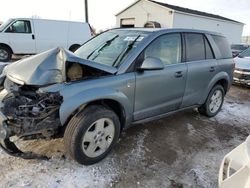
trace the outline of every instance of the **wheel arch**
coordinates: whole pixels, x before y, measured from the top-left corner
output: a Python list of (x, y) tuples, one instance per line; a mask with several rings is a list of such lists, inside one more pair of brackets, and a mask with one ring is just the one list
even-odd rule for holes
[[(66, 100), (62, 103), (60, 107), (59, 114), (60, 120), (63, 127), (66, 127), (71, 118), (80, 111), (91, 105), (102, 105), (113, 110), (116, 113), (120, 120), (121, 125), (121, 129), (123, 129), (132, 122), (132, 112), (133, 108), (128, 99), (123, 93), (117, 92), (118, 93), (114, 93), (107, 95), (103, 95), (99, 97), (93, 97), (95, 96), (90, 94), (87, 96), (83, 94), (80, 94), (76, 96), (72, 96), (71, 98)], [(103, 93), (105, 91), (102, 91), (102, 95)], [(94, 93), (98, 93), (97, 91)]]
[(214, 77), (210, 82), (207, 88), (206, 89), (204, 94), (199, 103), (199, 104), (203, 104), (206, 100), (209, 94), (209, 93), (214, 86), (218, 84), (222, 85), (223, 89), (224, 87), (225, 93), (226, 94), (229, 88), (230, 84), (230, 80), (229, 75), (225, 72), (221, 72), (214, 76)]
[(8, 48), (11, 52), (11, 54), (13, 54), (13, 50), (12, 49), (9, 45), (4, 43), (0, 43), (0, 46), (3, 46)]
[(228, 82), (229, 81), (224, 78), (223, 78), (219, 80), (213, 85), (215, 86), (216, 85), (220, 85), (224, 88), (225, 94), (227, 93), (229, 84)]
[(96, 105), (101, 105), (106, 107), (112, 110), (118, 117), (120, 121), (121, 127), (121, 132), (125, 126), (126, 118), (125, 110), (121, 103), (118, 102), (118, 101), (111, 99), (101, 99), (99, 100), (92, 101), (85, 105), (85, 108), (89, 107), (87, 106)]

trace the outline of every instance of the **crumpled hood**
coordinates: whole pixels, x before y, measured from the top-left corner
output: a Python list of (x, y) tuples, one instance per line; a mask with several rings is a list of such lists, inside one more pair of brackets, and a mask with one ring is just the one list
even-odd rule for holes
[(14, 82), (21, 84), (34, 85), (39, 86), (43, 85), (47, 85), (57, 83), (61, 83), (66, 81), (66, 74), (65, 72), (66, 62), (73, 62), (81, 64), (98, 69), (111, 74), (115, 74), (118, 70), (116, 68), (101, 64), (91, 61), (80, 58), (73, 53), (69, 51), (62, 48), (55, 48), (39, 54), (23, 59), (9, 65), (5, 68), (4, 72), (8, 78)]
[(236, 69), (239, 69), (250, 70), (250, 58), (241, 58), (237, 57), (235, 58), (234, 58), (236, 65), (235, 64)]

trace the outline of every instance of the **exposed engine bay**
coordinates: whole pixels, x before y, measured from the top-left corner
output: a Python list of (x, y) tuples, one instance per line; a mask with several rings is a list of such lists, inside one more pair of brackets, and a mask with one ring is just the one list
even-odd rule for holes
[(41, 93), (37, 92), (38, 88), (33, 86), (19, 85), (6, 78), (4, 83), (4, 87), (8, 94), (3, 98), (2, 103), (1, 111), (7, 119), (5, 123), (6, 137), (1, 144), (2, 148), (8, 153), (12, 155), (28, 159), (33, 158), (44, 158), (44, 156), (40, 156), (32, 153), (24, 153), (16, 147), (14, 143), (10, 141), (11, 136), (16, 136), (24, 140), (37, 139), (49, 139), (56, 135), (60, 126), (59, 111), (60, 104), (62, 103), (63, 99), (58, 92), (50, 93)]
[(66, 69), (66, 80), (69, 81), (84, 80), (96, 77), (98, 77), (103, 76), (108, 74), (105, 72), (94, 68), (79, 64), (80, 63), (67, 62)]
[(62, 97), (57, 93), (42, 94), (30, 93), (24, 93), (21, 95), (15, 93), (11, 93), (6, 96), (3, 102), (5, 104), (2, 111), (8, 118), (8, 127), (11, 131), (11, 134), (27, 139), (48, 138), (56, 134), (57, 130), (60, 125), (59, 116), (59, 107), (62, 101)]

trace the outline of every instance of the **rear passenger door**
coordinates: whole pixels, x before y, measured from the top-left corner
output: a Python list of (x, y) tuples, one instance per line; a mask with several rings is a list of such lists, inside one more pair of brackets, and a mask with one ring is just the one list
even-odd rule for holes
[(198, 33), (185, 33), (185, 48), (186, 56), (185, 54), (186, 63), (188, 68), (187, 77), (186, 88), (181, 107), (186, 107), (194, 105), (199, 104), (201, 99), (203, 95), (206, 90), (205, 90), (212, 78), (216, 75), (217, 71), (217, 63), (213, 51), (209, 42), (207, 38), (204, 34)]
[(142, 55), (143, 55), (142, 60), (146, 58), (157, 58), (161, 60), (165, 65), (164, 70), (146, 70), (142, 72), (136, 72), (136, 81), (134, 113), (134, 120), (139, 120), (166, 113), (172, 111), (176, 110), (180, 107), (185, 88), (186, 76), (187, 69), (186, 64), (182, 62), (182, 41), (180, 33), (169, 34), (163, 35), (154, 40), (145, 50)]

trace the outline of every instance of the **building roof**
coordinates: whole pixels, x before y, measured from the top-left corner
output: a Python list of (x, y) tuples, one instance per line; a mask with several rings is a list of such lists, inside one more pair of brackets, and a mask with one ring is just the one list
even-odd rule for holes
[(204, 12), (199, 11), (186, 8), (181, 7), (168, 4), (155, 1), (151, 0), (148, 1), (150, 1), (157, 4), (174, 10), (187, 13), (192, 14), (208, 17), (224, 20), (238, 23), (242, 23), (228, 18), (217, 15)]
[[(196, 15), (217, 19), (233, 22), (242, 24), (244, 23), (240, 22), (224, 17), (217, 15), (204, 12), (190, 9), (182, 7), (177, 6), (164, 3), (159, 2), (152, 0), (148, 0), (148, 1), (159, 5), (173, 10), (186, 13)], [(139, 0), (137, 1), (128, 7), (117, 14), (116, 16), (120, 14), (132, 6), (140, 1), (141, 0)]]

